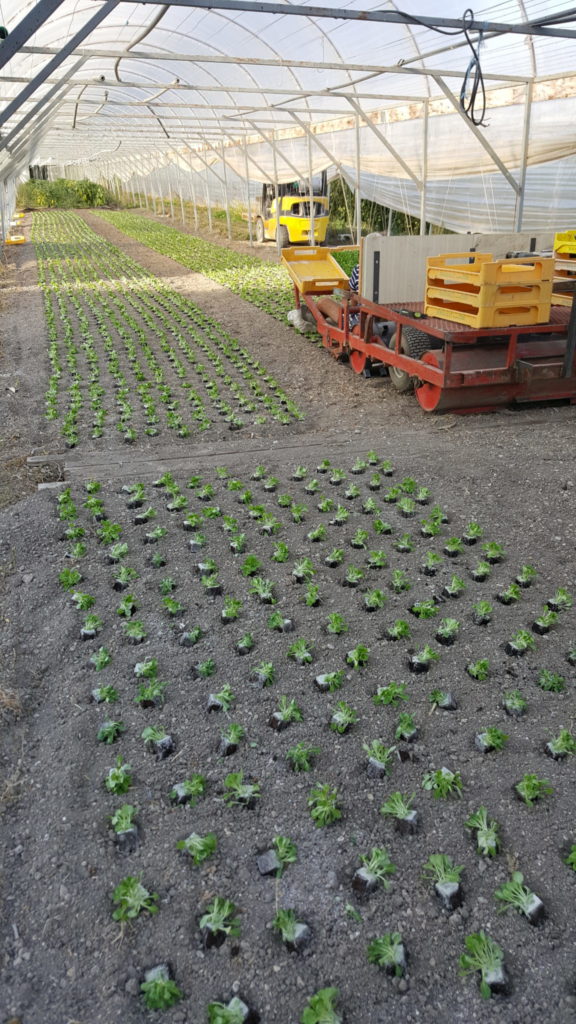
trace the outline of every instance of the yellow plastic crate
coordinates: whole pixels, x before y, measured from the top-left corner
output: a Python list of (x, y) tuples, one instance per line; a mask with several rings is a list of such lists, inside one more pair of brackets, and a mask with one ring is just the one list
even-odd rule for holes
[(478, 307), (507, 306), (516, 306), (550, 301), (553, 285), (553, 281), (543, 281), (528, 285), (504, 285), (490, 284), (478, 286), (466, 283), (453, 283), (448, 286), (440, 285), (433, 277), (428, 283), (426, 290), (426, 301), (441, 299), (448, 302), (469, 302)]
[(554, 252), (559, 256), (569, 256), (576, 257), (576, 230), (570, 230), (556, 233), (554, 239)]
[(292, 247), (283, 249), (281, 261), (301, 294), (308, 293), (330, 293), (337, 288), (348, 289), (349, 278), (326, 248), (307, 247), (303, 248)]
[(565, 259), (556, 259), (555, 264), (554, 275), (556, 279), (561, 278), (573, 278), (576, 274), (576, 260), (572, 260), (563, 258)]
[(562, 306), (570, 308), (572, 307), (574, 295), (570, 294), (564, 294), (557, 292), (552, 292), (552, 305)]
[(519, 304), (515, 306), (503, 306), (499, 305), (478, 307), (471, 303), (466, 304), (461, 301), (457, 302), (446, 302), (441, 299), (435, 299), (434, 302), (425, 302), (425, 313), (429, 316), (464, 324), (475, 329), (498, 327), (525, 326), (549, 322), (551, 302)]
[(25, 236), (21, 235), (10, 235), (5, 240), (5, 245), (16, 245), (25, 244), (26, 240)]
[(453, 284), (466, 283), (478, 287), (490, 284), (503, 285), (528, 285), (552, 279), (554, 271), (554, 258), (543, 258), (538, 256), (509, 260), (494, 260), (492, 254), (482, 253), (453, 253), (427, 258), (427, 283), (450, 288)]

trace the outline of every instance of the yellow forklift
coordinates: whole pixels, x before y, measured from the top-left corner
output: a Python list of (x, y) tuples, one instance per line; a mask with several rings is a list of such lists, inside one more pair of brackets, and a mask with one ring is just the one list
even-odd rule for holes
[[(255, 232), (257, 241), (278, 240), (281, 248), (285, 248), (291, 245), (310, 244), (322, 245), (325, 241), (328, 226), (329, 208), (326, 170), (312, 179), (312, 197), (308, 179), (278, 185), (278, 198), (274, 183), (263, 184), (260, 206), (256, 219)], [(278, 204), (280, 214), (278, 223), (277, 212)], [(312, 220), (314, 225), (312, 238)]]

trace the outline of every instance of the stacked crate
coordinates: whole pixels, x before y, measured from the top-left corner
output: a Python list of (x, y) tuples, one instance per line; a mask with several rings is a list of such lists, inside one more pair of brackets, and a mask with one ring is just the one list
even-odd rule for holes
[(571, 230), (563, 232), (556, 233), (554, 240), (554, 250), (555, 258), (553, 303), (558, 305), (571, 306), (573, 298), (576, 276), (576, 231)]
[(465, 324), (473, 328), (505, 327), (549, 322), (555, 260), (535, 256), (527, 258), (496, 261), (490, 253), (457, 253), (428, 258), (427, 263), (425, 313), (430, 316)]

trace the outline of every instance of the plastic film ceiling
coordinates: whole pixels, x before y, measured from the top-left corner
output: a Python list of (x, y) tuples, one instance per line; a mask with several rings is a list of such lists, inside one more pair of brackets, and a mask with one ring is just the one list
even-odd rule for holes
[[(51, 164), (71, 175), (116, 178), (139, 190), (190, 189), (219, 205), (225, 189), (230, 201), (255, 193), (258, 181), (291, 180), (325, 168), (344, 177), (363, 196), (456, 230), (508, 230), (521, 222), (524, 228), (574, 226), (576, 215), (576, 39), (509, 34), (486, 37), (479, 52), (489, 104), (479, 138), (455, 108), (471, 53), (463, 34), (440, 34), (422, 26), (235, 10), (215, 10), (182, 3), (177, 6), (64, 0), (3, 68), (0, 109), (4, 109), (99, 11), (107, 15), (3, 122), (0, 159), (5, 184), (32, 164)], [(560, 0), (503, 0), (474, 11), (475, 18), (517, 25), (571, 9)], [(35, 4), (2, 1), (0, 14), (11, 33)], [(398, 10), (396, 3), (363, 4), (333, 0), (330, 9)], [(430, 2), (407, 0), (400, 7), (413, 16), (431, 16)], [(463, 3), (443, 0), (442, 17), (462, 18)], [(576, 31), (576, 11), (565, 27)]]

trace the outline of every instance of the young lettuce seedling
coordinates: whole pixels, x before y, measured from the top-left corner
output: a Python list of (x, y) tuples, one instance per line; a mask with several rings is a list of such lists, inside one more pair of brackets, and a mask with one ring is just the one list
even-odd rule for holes
[(506, 713), (512, 717), (520, 717), (525, 713), (527, 706), (527, 702), (519, 690), (518, 689), (505, 693), (502, 700), (502, 705)]
[(239, 639), (235, 646), (235, 649), (238, 654), (242, 656), (250, 652), (254, 648), (255, 644), (253, 633), (247, 632)]
[(344, 701), (338, 701), (330, 720), (330, 728), (334, 731), (341, 735), (345, 734), (352, 726), (358, 722), (358, 712)]
[(546, 607), (545, 606), (540, 615), (536, 618), (532, 624), (532, 630), (539, 635), (544, 635), (548, 634), (553, 626), (557, 624), (558, 618), (558, 613)]
[(525, 629), (519, 629), (514, 635), (505, 645), (506, 653), (513, 656), (523, 656), (527, 651), (535, 649), (535, 641), (533, 636)]
[(206, 788), (206, 778), (200, 774), (195, 773), (188, 778), (174, 785), (169, 795), (171, 802), (178, 805), (187, 805), (191, 807), (195, 806), (199, 798), (204, 795)]
[(191, 671), (192, 679), (201, 678), (203, 679), (208, 678), (216, 672), (216, 662), (211, 658), (209, 658), (204, 661), (193, 665)]
[(410, 656), (408, 663), (410, 670), (416, 673), (420, 673), (427, 672), (433, 662), (439, 660), (440, 654), (432, 649), (428, 644), (423, 649)]
[(526, 773), (520, 781), (514, 785), (514, 790), (518, 798), (526, 804), (530, 806), (543, 797), (552, 793), (554, 788), (546, 780), (539, 777), (534, 773)]
[(359, 644), (354, 648), (346, 653), (346, 663), (356, 670), (360, 670), (368, 663), (370, 652), (369, 648), (362, 644)]
[(298, 722), (303, 720), (302, 712), (294, 699), (289, 700), (284, 694), (279, 700), (279, 709), (270, 716), (269, 725), (278, 732), (285, 730), (291, 722)]
[(398, 619), (389, 627), (388, 627), (385, 634), (387, 639), (395, 641), (405, 638), (409, 638), (411, 634), (409, 624), (404, 620)]
[(132, 644), (136, 645), (143, 642), (147, 636), (147, 632), (143, 624), (140, 620), (132, 620), (123, 622), (123, 631), (125, 636)]
[(321, 692), (334, 692), (342, 687), (344, 680), (344, 670), (339, 670), (333, 672), (321, 674), (315, 677), (314, 682), (317, 688)]
[(463, 899), (463, 895), (460, 883), (460, 877), (464, 869), (463, 866), (454, 865), (451, 857), (443, 854), (432, 854), (424, 866), (423, 871), (423, 877), (434, 882), (434, 890), (444, 909), (451, 912), (461, 906)]
[(356, 588), (364, 578), (364, 573), (362, 569), (353, 565), (349, 565), (346, 571), (346, 574), (343, 581), (343, 585), (352, 588)]
[(407, 712), (400, 712), (398, 719), (398, 724), (395, 733), (395, 738), (408, 743), (413, 742), (418, 737), (418, 729), (415, 723), (413, 715)]
[(442, 556), (433, 551), (428, 551), (422, 564), (421, 571), (428, 576), (435, 576), (439, 567), (443, 561)]
[(257, 782), (244, 782), (244, 772), (238, 771), (227, 775), (224, 781), (224, 802), (229, 806), (241, 806), (252, 810), (261, 795), (260, 787)]
[(457, 704), (453, 695), (448, 691), (443, 691), (439, 689), (434, 689), (429, 696), (429, 700), (432, 706), (430, 714), (437, 709), (452, 711), (457, 709)]
[(339, 635), (348, 632), (348, 625), (344, 617), (339, 613), (332, 613), (327, 617), (326, 630), (327, 632), (334, 635)]
[(441, 769), (433, 770), (424, 774), (422, 785), (424, 789), (432, 792), (435, 799), (445, 799), (456, 796), (461, 797), (463, 785), (460, 772), (453, 772), (449, 769), (442, 767)]
[(209, 833), (203, 837), (195, 833), (191, 833), (188, 837), (176, 843), (176, 848), (191, 857), (194, 865), (197, 866), (214, 854), (217, 847), (217, 837), (215, 833)]
[(501, 910), (505, 912), (511, 905), (525, 916), (531, 924), (536, 925), (542, 921), (545, 915), (544, 903), (527, 887), (523, 883), (524, 879), (522, 872), (514, 871), (510, 880), (495, 891), (495, 897), (503, 903)]
[(168, 965), (159, 965), (146, 972), (144, 982), (139, 986), (146, 1008), (151, 1010), (166, 1009), (170, 1008), (183, 998), (184, 993), (170, 977)]
[(537, 571), (533, 566), (527, 565), (523, 565), (515, 578), (515, 582), (520, 586), (527, 589), (537, 577)]
[(493, 608), (489, 602), (484, 600), (480, 600), (473, 605), (473, 620), (476, 625), (486, 625), (491, 621)]
[(389, 773), (392, 761), (397, 748), (395, 746), (387, 747), (381, 740), (377, 739), (369, 743), (363, 743), (363, 749), (368, 757), (367, 773), (370, 778), (381, 778)]
[(103, 722), (97, 734), (98, 741), (111, 745), (126, 731), (126, 726), (120, 721), (110, 720)]
[(365, 593), (363, 600), (363, 604), (366, 611), (371, 612), (375, 611), (383, 607), (387, 600), (387, 598), (381, 589), (375, 589)]
[(476, 565), (471, 571), (471, 576), (475, 582), (483, 582), (491, 575), (491, 567), (488, 561), (484, 560), (479, 560)]
[(394, 593), (398, 594), (411, 588), (411, 584), (405, 571), (400, 569), (397, 569), (392, 571), (390, 582), (389, 584)]
[(443, 549), (445, 554), (450, 558), (454, 558), (460, 555), (464, 550), (464, 546), (462, 540), (457, 537), (449, 537), (446, 541)]
[(110, 768), (105, 780), (105, 786), (108, 791), (116, 795), (124, 793), (129, 789), (132, 783), (131, 765), (123, 762), (121, 756), (118, 756), (115, 765)]
[(236, 915), (237, 907), (230, 901), (220, 897), (215, 897), (209, 905), (199, 921), (203, 942), (205, 948), (218, 947), (222, 945), (227, 936), (238, 936), (240, 932), (239, 919)]
[(499, 830), (499, 824), (494, 820), (488, 818), (488, 813), (485, 806), (481, 806), (478, 811), (470, 815), (465, 822), (465, 827), (470, 830), (476, 832), (476, 845), (478, 854), (485, 857), (492, 857), (496, 855), (500, 847)]
[(392, 681), (386, 685), (378, 687), (373, 697), (373, 703), (377, 706), (386, 706), (397, 707), (401, 701), (406, 701), (410, 698), (406, 692), (406, 686), (405, 682), (399, 683)]
[(453, 575), (449, 583), (445, 585), (442, 591), (442, 596), (454, 599), (458, 598), (466, 588), (466, 585), (461, 577)]
[(100, 671), (107, 667), (112, 662), (112, 657), (108, 649), (104, 647), (100, 647), (97, 651), (92, 654), (89, 660), (91, 665), (93, 666), (96, 671)]
[(328, 784), (319, 784), (311, 790), (307, 801), (311, 816), (317, 827), (324, 827), (341, 818), (342, 814), (338, 804), (338, 792), (336, 788), (332, 787)]
[(537, 681), (537, 685), (546, 692), (560, 693), (565, 691), (565, 678), (561, 675), (553, 672), (547, 669), (542, 669), (539, 674)]
[(361, 867), (355, 871), (352, 881), (352, 888), (363, 897), (374, 891), (380, 883), (387, 892), (391, 886), (388, 877), (396, 873), (396, 867), (392, 862), (386, 849), (373, 847), (370, 854), (361, 856)]
[(336, 1011), (335, 1005), (339, 996), (339, 989), (331, 987), (322, 989), (309, 998), (308, 1004), (301, 1013), (300, 1024), (343, 1024), (343, 1019)]
[(415, 795), (413, 792), (410, 796), (404, 796), (401, 792), (397, 791), (389, 796), (380, 809), (380, 813), (384, 816), (389, 816), (395, 819), (396, 830), (401, 834), (407, 835), (416, 833), (418, 825), (418, 812), (412, 806)]
[(492, 993), (505, 993), (507, 988), (507, 978), (504, 966), (504, 955), (500, 946), (482, 931), (467, 936), (465, 942), (466, 952), (461, 955), (459, 961), (461, 975), (480, 972), (480, 993), (483, 998), (489, 999)]
[(141, 736), (149, 750), (155, 754), (157, 760), (164, 760), (173, 753), (174, 747), (174, 742), (172, 737), (161, 727), (148, 726), (142, 731)]
[(437, 641), (443, 645), (448, 646), (452, 645), (458, 636), (460, 625), (458, 620), (451, 618), (443, 618), (439, 624), (435, 636)]
[(404, 975), (406, 968), (406, 952), (400, 933), (387, 933), (372, 940), (369, 944), (367, 950), (367, 955), (369, 963), (385, 968), (386, 973), (400, 978)]
[(298, 663), (301, 666), (311, 663), (313, 659), (312, 650), (312, 645), (303, 638), (298, 638), (292, 643), (288, 649), (287, 656)]
[(389, 523), (378, 517), (373, 522), (373, 527), (374, 531), (378, 536), (383, 535), (388, 535), (393, 532), (393, 528)]
[(312, 768), (312, 759), (320, 752), (320, 748), (308, 745), (301, 742), (286, 752), (286, 759), (288, 760), (293, 771), (297, 773), (302, 772), (309, 772)]
[(322, 523), (315, 528), (311, 530), (307, 533), (307, 539), (312, 543), (323, 541), (326, 537), (327, 533), (326, 528)]
[(271, 555), (272, 560), (278, 563), (285, 563), (290, 557), (290, 552), (287, 545), (283, 542), (277, 542), (274, 546), (272, 557)]
[(471, 546), (477, 543), (477, 542), (483, 535), (482, 527), (475, 521), (471, 521), (466, 528), (462, 538), (464, 544)]
[(113, 903), (117, 906), (112, 915), (114, 920), (123, 921), (130, 920), (138, 917), (141, 912), (146, 911), (153, 915), (158, 911), (157, 903), (158, 895), (150, 892), (142, 885), (140, 880), (133, 876), (128, 876), (117, 885), (113, 893)]
[(560, 612), (568, 610), (572, 607), (573, 601), (572, 596), (566, 588), (559, 587), (553, 596), (547, 600), (546, 604), (551, 611)]
[(309, 944), (311, 937), (311, 932), (307, 924), (298, 921), (295, 912), (292, 910), (279, 909), (272, 923), (273, 929), (280, 933), (282, 940), (290, 952), (300, 952)]
[(566, 757), (567, 755), (576, 753), (576, 740), (572, 734), (568, 729), (561, 729), (557, 736), (546, 743), (545, 748), (546, 753), (555, 760), (560, 760)]
[(477, 661), (468, 663), (466, 667), (467, 673), (474, 679), (480, 681), (484, 681), (488, 678), (490, 671), (489, 660), (485, 658)]
[(387, 567), (388, 562), (388, 558), (386, 554), (383, 550), (379, 549), (370, 551), (366, 564), (371, 568), (379, 569)]
[(228, 595), (224, 599), (224, 604), (221, 613), (221, 619), (223, 623), (229, 623), (236, 620), (239, 616), (243, 607), (243, 601)]
[(275, 604), (276, 600), (274, 590), (274, 585), (272, 581), (259, 577), (254, 577), (252, 581), (249, 592), (254, 595), (257, 596), (261, 603), (266, 604)]
[(107, 686), (98, 687), (92, 690), (91, 695), (91, 699), (96, 703), (116, 703), (119, 699), (118, 691), (112, 685), (105, 685)]
[(223, 711), (228, 712), (232, 706), (236, 698), (229, 684), (225, 684), (223, 688), (217, 693), (210, 693), (208, 700), (207, 708), (208, 712), (215, 711)]
[(483, 754), (492, 751), (502, 750), (509, 738), (507, 734), (495, 727), (491, 727), (476, 734), (475, 739), (475, 745)]
[(504, 605), (509, 605), (515, 603), (521, 599), (521, 589), (517, 583), (510, 583), (505, 589), (497, 594), (496, 595), (497, 600)]

